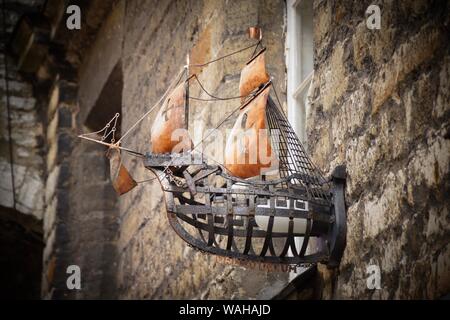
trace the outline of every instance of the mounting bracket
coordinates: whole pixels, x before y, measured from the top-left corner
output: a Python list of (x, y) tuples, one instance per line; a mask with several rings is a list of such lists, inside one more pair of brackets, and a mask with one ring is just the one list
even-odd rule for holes
[(330, 255), (327, 265), (330, 268), (335, 268), (339, 266), (346, 244), (347, 222), (345, 203), (346, 165), (338, 165), (333, 171), (331, 175), (332, 187), (333, 212), (335, 219), (334, 223), (330, 227), (328, 239), (328, 243)]

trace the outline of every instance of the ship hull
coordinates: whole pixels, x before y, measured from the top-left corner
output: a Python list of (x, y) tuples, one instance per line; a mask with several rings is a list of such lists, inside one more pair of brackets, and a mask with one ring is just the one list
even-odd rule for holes
[[(312, 237), (320, 238), (330, 233), (334, 219), (333, 208), (317, 199), (309, 199), (305, 189), (288, 183), (296, 177), (269, 182), (258, 180), (248, 181), (227, 175), (223, 167), (207, 165), (202, 159), (192, 157), (189, 153), (183, 154), (158, 155), (150, 153), (146, 155), (145, 166), (158, 177), (164, 196), (168, 219), (171, 226), (178, 235), (191, 246), (204, 252), (232, 258), (265, 263), (305, 264), (328, 260), (330, 255), (329, 247), (325, 245), (318, 251), (312, 254), (306, 254), (307, 241)], [(215, 178), (222, 178), (222, 185), (217, 186), (207, 183)], [(296, 241), (300, 236), (304, 242)]]

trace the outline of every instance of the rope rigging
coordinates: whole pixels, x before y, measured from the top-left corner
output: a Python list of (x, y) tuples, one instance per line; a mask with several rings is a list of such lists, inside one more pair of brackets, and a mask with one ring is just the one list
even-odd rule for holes
[(217, 62), (233, 55), (235, 55), (242, 52), (252, 48), (254, 47), (256, 48), (260, 43), (260, 41), (258, 41), (258, 43), (251, 45), (247, 47), (242, 48), (238, 50), (225, 55), (206, 62), (202, 64), (188, 64), (189, 67), (203, 67), (215, 62)]
[[(92, 141), (98, 142), (105, 145), (118, 148), (127, 151), (132, 151), (122, 147), (120, 145), (123, 139), (131, 133), (137, 126), (140, 123), (156, 108), (160, 105), (175, 86), (179, 84), (183, 72), (189, 67), (202, 67), (242, 52), (255, 47), (252, 57), (254, 56), (257, 48), (261, 45), (261, 41), (256, 42), (258, 43), (240, 49), (225, 55), (206, 62), (202, 64), (188, 64), (183, 67), (164, 93), (155, 104), (136, 121), (121, 137), (116, 143), (114, 137), (109, 144), (103, 141), (110, 135), (108, 134), (103, 136), (101, 140), (89, 139), (87, 136), (100, 133), (107, 129), (113, 120), (117, 121), (117, 114), (113, 117), (103, 129), (92, 133), (87, 133), (79, 135), (79, 137)], [(189, 99), (204, 101), (229, 100), (244, 98), (250, 96), (251, 94), (246, 96), (224, 97), (218, 97), (212, 94), (207, 90), (205, 88), (198, 78), (195, 73), (184, 81), (188, 81), (192, 78), (195, 78), (202, 91), (213, 99), (203, 99), (195, 97), (189, 97)], [(111, 131), (115, 132), (115, 123)]]
[[(338, 265), (345, 243), (345, 203), (344, 199), (345, 167), (341, 167), (331, 179), (324, 179), (321, 173), (315, 166), (288, 120), (273, 82), (266, 69), (264, 48), (257, 53), (262, 37), (260, 29), (255, 27), (248, 29), (252, 39), (259, 37), (258, 43), (201, 64), (190, 64), (188, 54), (186, 64), (157, 102), (136, 121), (116, 143), (115, 135), (119, 114), (117, 114), (100, 130), (80, 137), (109, 146), (108, 153), (111, 181), (116, 192), (120, 195), (127, 193), (137, 185), (158, 179), (162, 188), (169, 223), (179, 236), (193, 247), (202, 251), (230, 258), (284, 264), (327, 262), (332, 266)], [(252, 48), (254, 53), (240, 73), (239, 96), (219, 97), (212, 91), (206, 89), (196, 73), (191, 73), (189, 68), (202, 67)], [(195, 143), (188, 132), (176, 131), (189, 129), (189, 99), (204, 101), (242, 100), (229, 106), (224, 103), (217, 122), (207, 132), (201, 130), (199, 141)], [(145, 155), (121, 146), (121, 142), (158, 106), (159, 111), (154, 119), (150, 136), (150, 152)], [(145, 180), (135, 181), (123, 164), (120, 150), (145, 158), (143, 166), (155, 175)], [(211, 136), (234, 116), (238, 113), (224, 149), (225, 159), (219, 164), (217, 154), (207, 158), (208, 151), (205, 147), (216, 141), (223, 147), (223, 141)], [(321, 237), (328, 245), (318, 248), (308, 247), (309, 237)], [(195, 90), (201, 97), (189, 97), (190, 79), (200, 87)], [(246, 162), (232, 162), (230, 157), (243, 156)], [(254, 150), (258, 152), (256, 159), (249, 158)], [(272, 99), (270, 92), (272, 86), (276, 100)], [(299, 244), (296, 237), (303, 237), (303, 241)], [(99, 136), (97, 141), (92, 137), (93, 133)], [(215, 91), (220, 92), (219, 85)]]
[(189, 99), (197, 100), (202, 101), (218, 101), (231, 100), (244, 98), (249, 96), (250, 95), (244, 96), (224, 97), (218, 97), (213, 95), (206, 90), (203, 85), (198, 78), (196, 74), (193, 75), (193, 76), (199, 85), (202, 91), (206, 93), (208, 96), (212, 98), (213, 99), (205, 99), (194, 97), (189, 97)]
[[(257, 43), (240, 49), (201, 64), (192, 64), (188, 63), (182, 68), (163, 94), (153, 106), (147, 111), (121, 136), (117, 142), (115, 140), (116, 125), (120, 114), (116, 113), (112, 119), (100, 130), (90, 133), (82, 134), (78, 137), (107, 146), (111, 148), (116, 148), (124, 151), (132, 155), (143, 158), (146, 156), (139, 152), (121, 146), (122, 141), (152, 112), (161, 105), (161, 104), (168, 95), (179, 83), (184, 72), (188, 70), (189, 67), (203, 67), (248, 50), (254, 48), (253, 52), (250, 58), (251, 60), (254, 56), (259, 46), (262, 46), (262, 42), (260, 39)], [(200, 88), (211, 99), (205, 99), (197, 97), (193, 97), (189, 96), (188, 99), (203, 101), (224, 101), (253, 97), (259, 92), (253, 92), (247, 95), (242, 96), (224, 97), (219, 97), (212, 94), (206, 89), (195, 72), (184, 81), (187, 82), (194, 77)], [(212, 131), (216, 130), (237, 112), (246, 102), (242, 103), (220, 122), (216, 125), (214, 129), (207, 135), (189, 151), (191, 153), (195, 151), (199, 152), (195, 149), (200, 145), (211, 135)], [(162, 174), (164, 175), (172, 164), (173, 160), (163, 169)], [(142, 183), (154, 180), (159, 177), (152, 178), (136, 182), (138, 183)], [(97, 134), (103, 134), (100, 140), (90, 137)], [(111, 137), (110, 143), (105, 141), (110, 135)]]

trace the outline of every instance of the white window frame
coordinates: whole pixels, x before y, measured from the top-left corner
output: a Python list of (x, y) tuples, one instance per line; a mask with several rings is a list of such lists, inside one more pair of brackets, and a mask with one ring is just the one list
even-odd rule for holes
[[(301, 50), (303, 45), (302, 32), (302, 16), (300, 13), (300, 6), (306, 3), (312, 5), (313, 0), (287, 0), (287, 24), (286, 47), (287, 83), (287, 103), (288, 119), (305, 148), (307, 148), (306, 126), (309, 109), (308, 94), (312, 81), (314, 70), (302, 70), (306, 62), (301, 59), (308, 59), (310, 63), (313, 63), (313, 55), (312, 51), (306, 56), (301, 56), (306, 52)], [(311, 34), (307, 45), (312, 45), (312, 30), (310, 30)], [(309, 13), (312, 15), (312, 11)]]
[[(307, 117), (310, 105), (309, 100), (310, 89), (314, 73), (313, 68), (313, 51), (307, 56), (303, 56), (305, 50), (301, 51), (302, 41), (302, 24), (300, 10), (300, 5), (304, 5), (309, 1), (308, 5), (312, 5), (313, 0), (286, 0), (287, 10), (287, 20), (286, 47), (287, 85), (287, 107), (288, 119), (304, 147), (307, 148), (307, 138), (306, 131)], [(303, 237), (296, 237), (295, 242), (297, 249), (301, 248), (303, 241)], [(309, 59), (310, 67), (309, 71), (302, 70), (305, 63), (301, 59)], [(309, 44), (312, 48), (312, 30), (311, 28)], [(291, 272), (289, 276), (290, 280), (299, 274), (296, 274)], [(299, 269), (301, 274), (305, 269)], [(312, 20), (312, 9), (310, 13)], [(293, 255), (290, 251), (288, 255)]]

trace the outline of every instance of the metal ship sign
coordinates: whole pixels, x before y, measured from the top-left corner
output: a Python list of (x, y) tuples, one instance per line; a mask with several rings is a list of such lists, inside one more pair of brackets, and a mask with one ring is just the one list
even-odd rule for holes
[[(155, 174), (163, 190), (168, 220), (174, 231), (191, 246), (203, 252), (217, 255), (226, 259), (235, 259), (247, 266), (253, 263), (288, 265), (303, 265), (321, 262), (333, 268), (338, 265), (345, 247), (346, 229), (346, 213), (344, 201), (345, 167), (337, 167), (330, 178), (325, 178), (311, 160), (288, 121), (279, 102), (272, 98), (273, 84), (266, 70), (265, 59), (266, 50), (263, 46), (261, 29), (251, 27), (250, 36), (258, 42), (248, 47), (200, 65), (194, 65), (187, 63), (163, 96), (116, 142), (115, 131), (118, 114), (102, 129), (93, 133), (80, 135), (81, 138), (109, 146), (107, 154), (110, 160), (111, 179), (115, 189), (120, 196), (138, 185), (121, 162), (122, 151), (141, 158), (143, 166)], [(215, 127), (222, 126), (226, 119), (236, 119), (226, 144), (224, 163), (211, 163), (190, 139), (187, 129), (189, 125), (189, 101), (196, 98), (190, 96), (188, 88), (196, 83), (212, 98), (207, 101), (237, 100), (236, 109)], [(239, 94), (235, 97), (217, 97), (208, 93), (195, 74), (190, 72), (195, 67), (207, 65), (248, 49), (253, 49), (253, 53), (242, 69), (239, 86)], [(146, 116), (158, 109), (151, 131), (151, 140), (149, 152), (142, 154), (123, 146), (122, 141)], [(312, 238), (318, 239), (313, 247), (307, 245)], [(176, 130), (186, 134), (176, 135), (179, 139), (173, 139)]]

